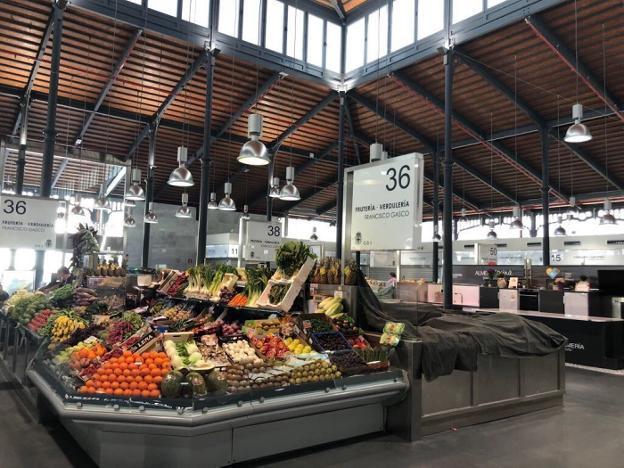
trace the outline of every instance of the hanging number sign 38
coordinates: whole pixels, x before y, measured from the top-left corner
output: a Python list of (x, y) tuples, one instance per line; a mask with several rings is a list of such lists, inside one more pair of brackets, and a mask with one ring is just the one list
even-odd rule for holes
[(380, 162), (372, 163), (354, 168), (351, 183), (352, 188), (350, 228), (351, 250), (407, 250), (416, 248), (420, 241), (420, 226), (422, 219), (423, 161), (421, 154), (412, 153)]

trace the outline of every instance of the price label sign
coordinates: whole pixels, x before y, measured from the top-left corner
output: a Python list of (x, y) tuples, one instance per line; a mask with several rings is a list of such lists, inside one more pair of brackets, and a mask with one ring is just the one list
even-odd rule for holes
[(423, 177), (423, 158), (421, 154), (412, 153), (380, 162), (371, 163), (353, 169), (351, 208), (351, 228), (350, 237), (352, 250), (406, 250), (415, 249), (420, 243), (420, 226), (422, 221)]
[(56, 247), (55, 224), (58, 204), (57, 200), (6, 195), (1, 195), (0, 200), (0, 247), (13, 248), (52, 249)]

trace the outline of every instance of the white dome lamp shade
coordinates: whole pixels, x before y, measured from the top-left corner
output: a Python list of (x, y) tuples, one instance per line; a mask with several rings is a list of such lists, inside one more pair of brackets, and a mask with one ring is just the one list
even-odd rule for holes
[(172, 171), (167, 182), (170, 185), (176, 187), (190, 187), (194, 185), (192, 173), (187, 169), (186, 164), (188, 156), (188, 149), (183, 146), (179, 146), (177, 152), (179, 167)]
[(274, 198), (279, 198), (280, 196), (280, 179), (276, 177), (275, 176), (272, 180), (272, 184), (269, 193), (269, 197)]
[(297, 201), (301, 199), (300, 194), (297, 188), (294, 184), (295, 168), (292, 166), (288, 166), (286, 169), (286, 185), (281, 189), (280, 194), (280, 200), (287, 201)]
[(153, 202), (150, 202), (148, 206), (148, 211), (145, 215), (144, 220), (145, 223), (152, 224), (157, 224), (158, 222), (158, 217), (154, 210), (154, 206)]
[(243, 145), (237, 159), (242, 164), (253, 166), (263, 166), (268, 165), (271, 161), (270, 155), (264, 143), (259, 140), (262, 134), (263, 118), (261, 114), (254, 113), (249, 116), (248, 121), (248, 135), (250, 140)]
[(71, 210), (71, 214), (78, 216), (85, 216), (85, 212), (81, 205), (79, 196), (77, 195), (75, 199), (75, 203), (72, 208)]
[(567, 235), (567, 233), (565, 229), (562, 225), (563, 219), (561, 215), (559, 215), (557, 219), (558, 225), (556, 229), (554, 231), (554, 235), (562, 237)]
[(124, 219), (124, 226), (128, 228), (135, 228), (136, 226), (136, 221), (132, 214), (132, 210), (133, 209), (130, 208), (126, 209), (126, 215)]
[(144, 190), (141, 186), (141, 170), (137, 168), (133, 168), (131, 174), (132, 174), (131, 183), (130, 187), (125, 195), (125, 200), (136, 201), (141, 201), (145, 200), (145, 195)]
[(218, 209), (222, 211), (236, 211), (236, 205), (231, 197), (232, 189), (232, 185), (229, 181), (224, 184), (224, 198), (222, 198), (218, 205)]
[(179, 218), (188, 219), (192, 217), (192, 211), (188, 206), (188, 193), (183, 193), (182, 196), (182, 203), (180, 207), (176, 210), (175, 217)]
[(216, 199), (216, 194), (215, 192), (211, 192), (210, 195), (210, 200), (208, 204), (208, 210), (216, 210), (218, 209), (218, 205)]
[(607, 198), (604, 202), (604, 212), (600, 220), (600, 225), (614, 225), (618, 223), (616, 219), (611, 212), (612, 208), (611, 201)]
[(489, 224), (488, 223), (490, 229), (488, 233), (487, 234), (487, 239), (497, 239), (497, 234), (494, 229), (495, 225), (494, 221), (490, 221)]
[(590, 141), (592, 138), (591, 132), (587, 126), (581, 123), (583, 116), (583, 107), (581, 103), (577, 103), (573, 105), (572, 113), (573, 113), (574, 124), (569, 127), (563, 140), (568, 143), (582, 143)]
[(512, 229), (519, 230), (523, 229), (523, 225), (521, 217), (521, 210), (519, 206), (515, 206), (513, 210), (513, 219), (511, 223), (510, 224), (510, 228)]
[(94, 204), (94, 209), (96, 210), (110, 212), (111, 210), (110, 204), (108, 200), (105, 195), (105, 187), (103, 183), (100, 188), (100, 190), (99, 195)]

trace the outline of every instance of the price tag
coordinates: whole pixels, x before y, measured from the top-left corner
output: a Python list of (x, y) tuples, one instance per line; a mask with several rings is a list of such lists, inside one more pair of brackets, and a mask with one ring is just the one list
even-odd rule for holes
[(37, 198), (6, 195), (0, 195), (0, 237), (3, 247), (14, 248), (50, 249), (56, 248), (55, 224), (58, 205), (58, 201), (45, 198)]
[(343, 291), (341, 290), (337, 290), (335, 291), (334, 292), (334, 297), (342, 299), (343, 297)]

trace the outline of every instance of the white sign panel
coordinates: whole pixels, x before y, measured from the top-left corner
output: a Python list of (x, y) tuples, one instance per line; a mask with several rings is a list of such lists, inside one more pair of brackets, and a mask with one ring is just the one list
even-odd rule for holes
[(423, 157), (419, 154), (414, 153), (397, 157), (378, 163), (373, 163), (356, 168), (353, 172), (353, 181), (351, 217), (351, 250), (413, 250), (420, 242), (420, 227), (422, 219), (423, 165)]
[(246, 260), (269, 261), (274, 260), (275, 256), (275, 251), (283, 241), (283, 230), (281, 222), (273, 222), (247, 221), (247, 239), (245, 245), (244, 256)]
[(11, 248), (50, 249), (56, 248), (55, 222), (57, 218), (58, 201), (49, 199), (2, 195), (0, 199), (0, 247)]

